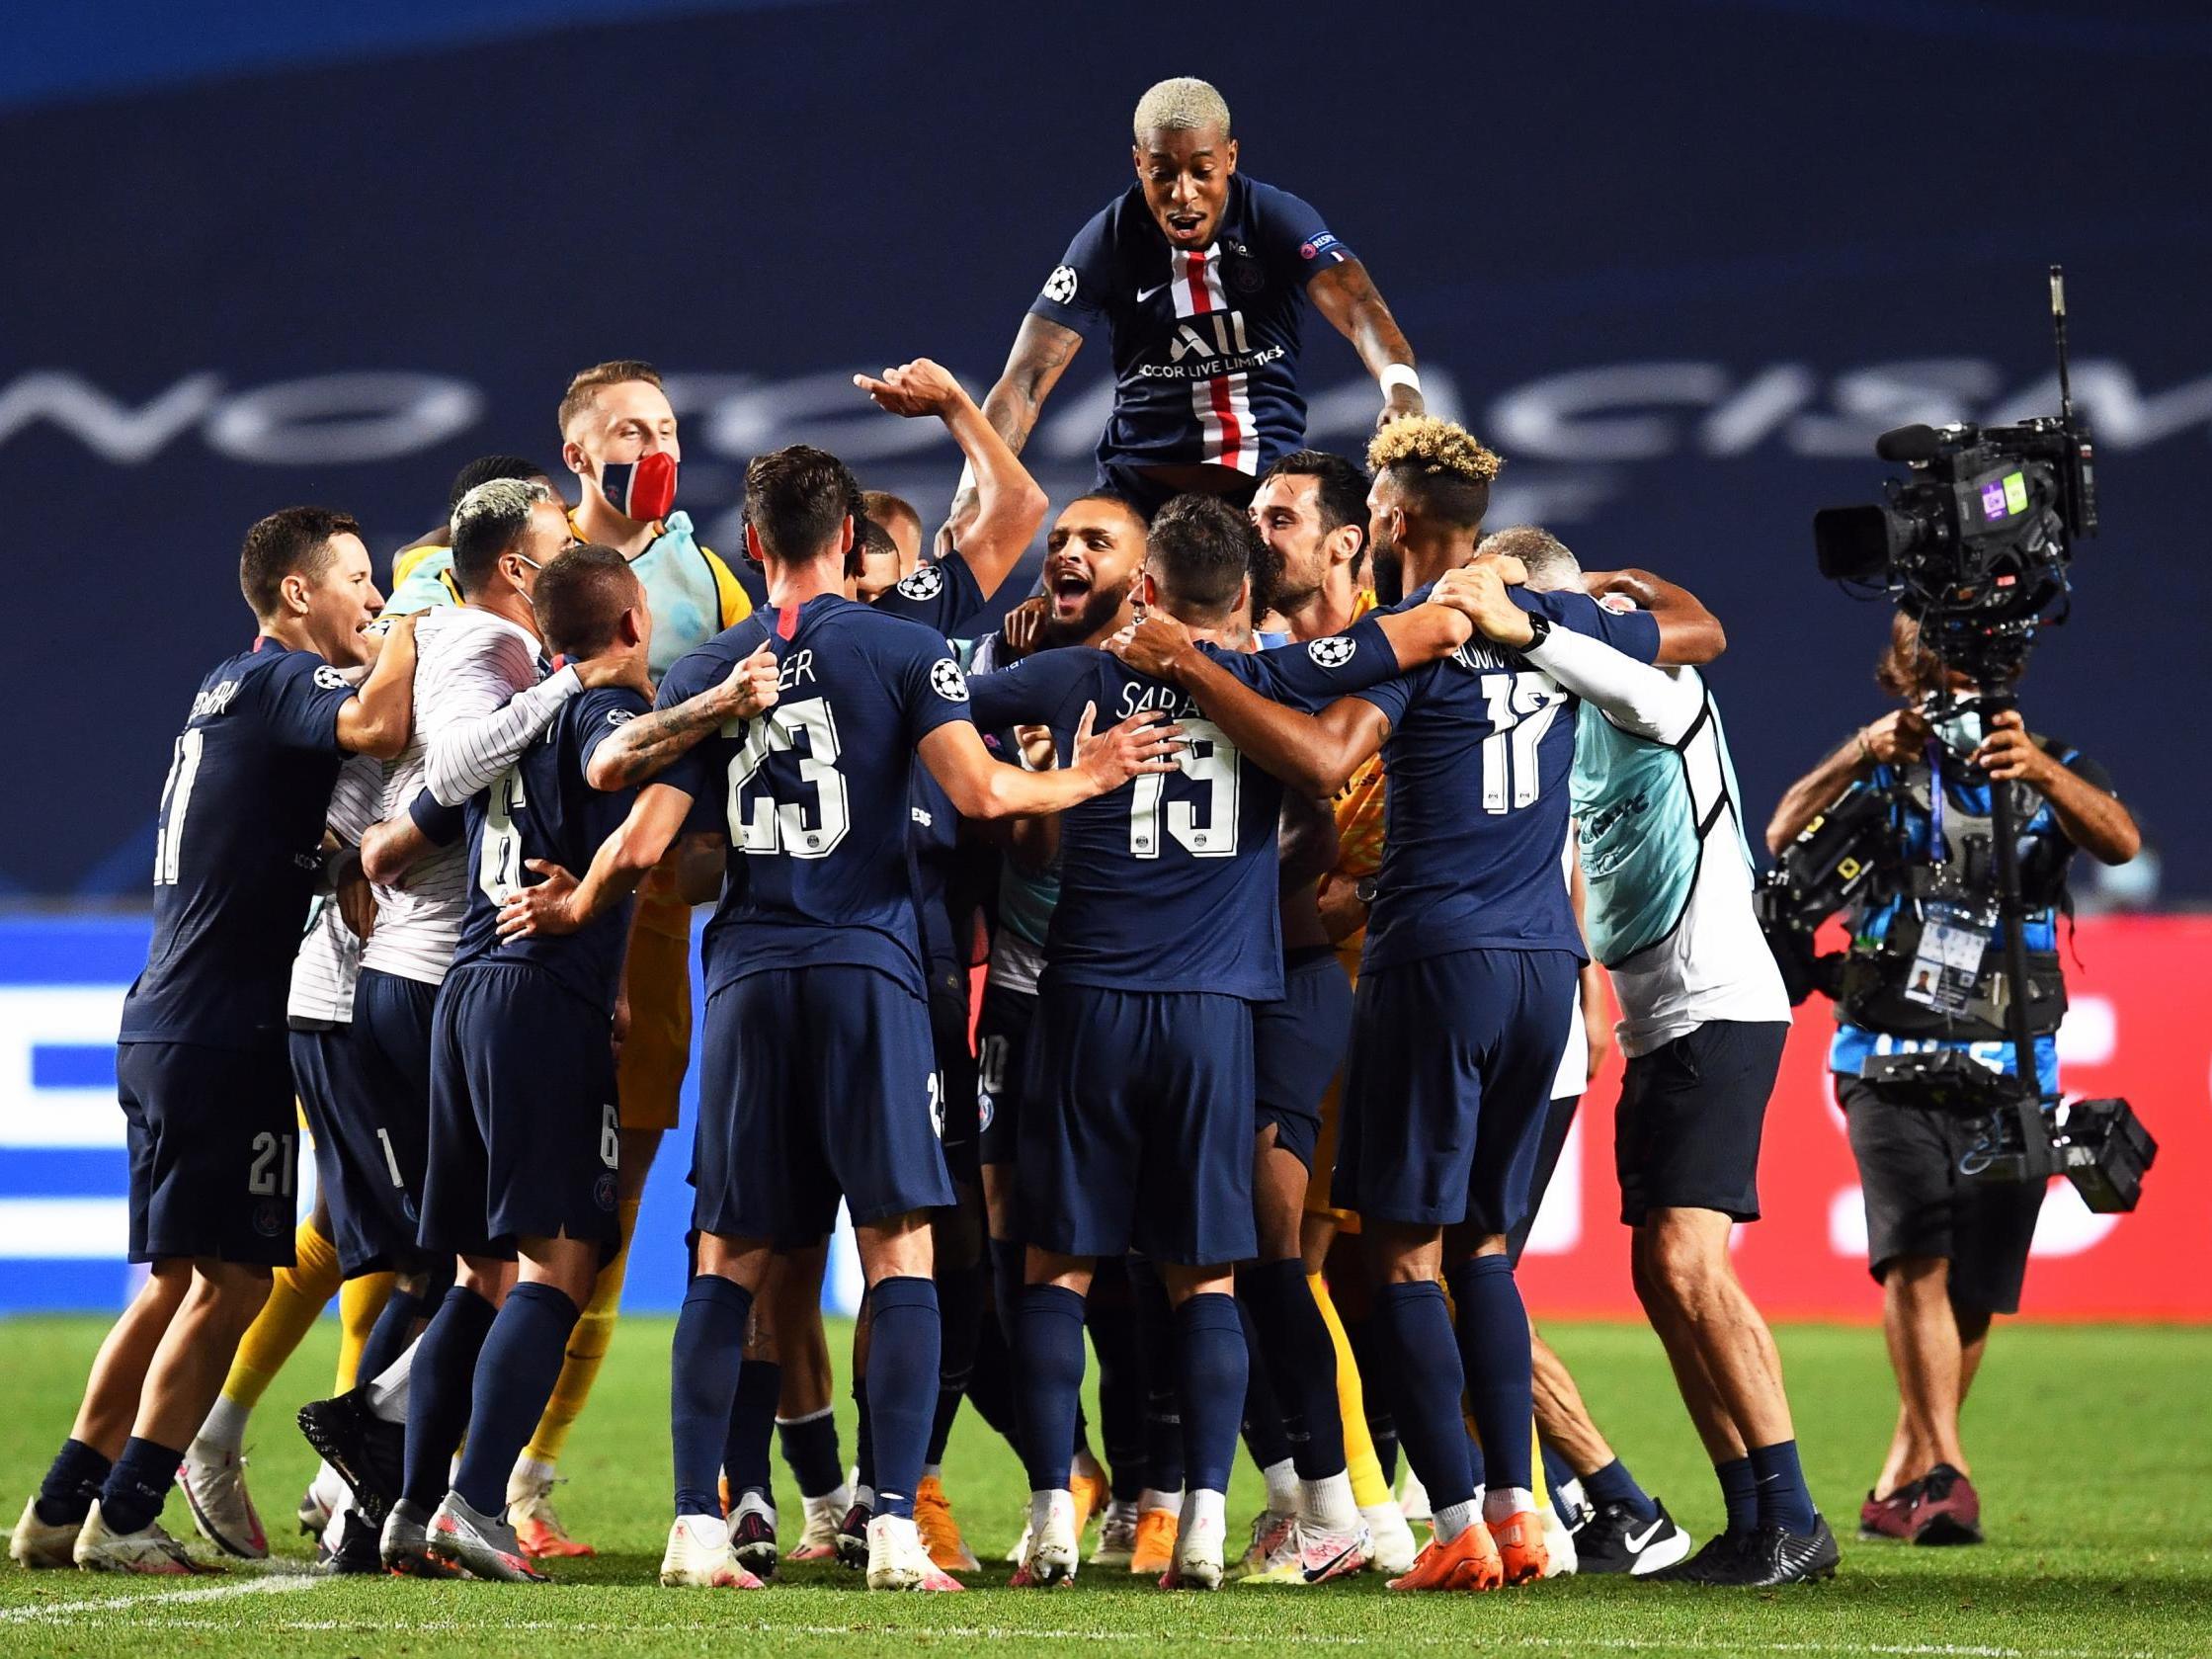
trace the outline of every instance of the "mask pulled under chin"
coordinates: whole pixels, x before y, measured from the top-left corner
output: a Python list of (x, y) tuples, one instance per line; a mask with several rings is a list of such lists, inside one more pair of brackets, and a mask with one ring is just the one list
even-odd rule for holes
[(677, 492), (678, 462), (667, 452), (652, 452), (631, 462), (608, 462), (601, 468), (601, 487), (610, 504), (626, 518), (644, 523), (664, 519), (673, 507)]

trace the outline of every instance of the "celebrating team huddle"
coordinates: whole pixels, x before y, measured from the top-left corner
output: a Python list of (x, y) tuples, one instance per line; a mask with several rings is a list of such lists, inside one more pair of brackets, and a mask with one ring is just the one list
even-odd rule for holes
[[(876, 1590), (953, 1591), (981, 1567), (953, 1518), (942, 1463), (963, 1405), (1015, 1447), (1031, 1488), (1010, 1582), (1037, 1589), (1115, 1569), (1184, 1589), (1319, 1583), (1375, 1568), (1399, 1591), (1488, 1591), (1577, 1570), (1708, 1584), (1776, 1585), (1833, 1573), (1838, 1546), (1807, 1493), (1772, 1339), (1728, 1266), (1730, 1225), (1756, 1219), (1758, 1138), (1790, 1009), (1752, 913), (1752, 875), (1718, 707), (1698, 671), (1726, 642), (1696, 598), (1643, 570), (1589, 571), (1542, 530), (1484, 528), (1499, 457), (1424, 405), (1412, 350), (1358, 260), (1305, 202), (1241, 173), (1227, 106), (1203, 81), (1150, 89), (1134, 118), (1134, 186), (1077, 234), (981, 405), (926, 358), (856, 382), (887, 414), (942, 421), (967, 461), (930, 557), (921, 513), (805, 444), (757, 455), (746, 468), (743, 542), (760, 604), (676, 509), (680, 427), (651, 366), (615, 360), (575, 375), (557, 413), (576, 508), (528, 459), (487, 456), (456, 478), (446, 527), (401, 553), (384, 603), (358, 523), (325, 509), (287, 508), (248, 532), (239, 576), (259, 631), (194, 698), (161, 800), (152, 953), (124, 1007), (118, 1070), (131, 1152), (131, 1254), (151, 1275), (101, 1350), (73, 1428), (11, 1540), (23, 1565), (185, 1574), (204, 1566), (159, 1525), (173, 1485), (218, 1552), (267, 1554), (239, 1449), (266, 1382), (334, 1294), (349, 1337), (336, 1391), (298, 1419), (325, 1465), (299, 1507), (331, 1571), (540, 1580), (548, 1559), (585, 1552), (549, 1503), (562, 1443), (589, 1396), (633, 1248), (690, 1253), (671, 1362), (672, 1505), (663, 1585), (759, 1590), (785, 1559), (840, 1558)], [(1524, 1309), (1514, 1271), (1608, 1017), (1591, 955), (1611, 970), (1628, 1066), (1615, 1146), (1636, 1281), (1727, 1499), (1728, 1528), (1698, 1548), (1611, 1453)], [(1019, 454), (1067, 362), (1104, 326), (1117, 381), (1094, 486), (1052, 517), (1037, 594), (1009, 609), (1003, 590), (1051, 510)], [(1300, 324), (1309, 301), (1353, 345), (1382, 396), (1364, 462), (1304, 448)], [(691, 907), (706, 902), (689, 1239), (634, 1239), (642, 1182), (679, 1102), (692, 1042)], [(851, 1370), (860, 1443), (849, 1467), (837, 1443), (820, 1285), (841, 1204), (868, 1286)], [(1223, 1509), (1241, 1432), (1269, 1491), (1246, 1547)], [(778, 1431), (805, 1507), (791, 1537), (770, 1495)], [(291, 1176), (303, 1123), (317, 1164), (315, 1212), (298, 1220)], [(1080, 1400), (1090, 1353), (1100, 1368), (1098, 1446)]]

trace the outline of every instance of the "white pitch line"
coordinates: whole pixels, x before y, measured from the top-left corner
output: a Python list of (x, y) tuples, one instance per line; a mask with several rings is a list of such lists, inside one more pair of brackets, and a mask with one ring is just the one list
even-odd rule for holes
[[(1467, 1635), (1368, 1635), (1302, 1632), (1293, 1640), (1300, 1645), (1390, 1649), (1480, 1646), (1531, 1650), (1844, 1656), (1848, 1659), (2168, 1659), (2159, 1649), (2090, 1649), (2028, 1647), (1993, 1644), (1772, 1641), (1516, 1635), (1471, 1644)], [(1033, 1628), (917, 1624), (907, 1630), (915, 1636), (985, 1642), (1053, 1640), (1151, 1645), (1164, 1638), (1160, 1631), (1065, 1627)], [(417, 1619), (379, 1618), (275, 1620), (262, 1628), (303, 1634), (369, 1629), (391, 1634), (465, 1634), (485, 1629), (485, 1621), (452, 1618)], [(495, 1623), (503, 1630), (581, 1634), (698, 1629), (694, 1623), (499, 1618)], [(883, 1624), (795, 1623), (763, 1619), (716, 1628), (774, 1634), (833, 1637), (886, 1633)], [(167, 1629), (235, 1629), (231, 1620), (158, 1616), (139, 1621), (144, 1627)], [(1226, 1645), (1279, 1645), (1285, 1638), (1270, 1633), (1207, 1631), (1200, 1640)], [(126, 1599), (121, 1604), (131, 1609), (209, 1593), (186, 1592), (167, 1598)]]
[(225, 1600), (240, 1596), (290, 1593), (314, 1588), (325, 1580), (302, 1574), (274, 1574), (221, 1585), (133, 1596), (121, 1596), (47, 1604), (34, 1604), (0, 1610), (0, 1623), (44, 1623), (106, 1614), (134, 1614), (140, 1610)]

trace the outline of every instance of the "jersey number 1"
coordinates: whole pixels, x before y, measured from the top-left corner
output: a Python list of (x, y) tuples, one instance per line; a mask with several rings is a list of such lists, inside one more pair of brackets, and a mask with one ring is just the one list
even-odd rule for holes
[(175, 741), (172, 767), (164, 788), (157, 830), (155, 885), (176, 884), (180, 877), (183, 830), (202, 756), (205, 729), (190, 726)]
[(491, 786), (479, 856), (478, 886), (495, 907), (502, 905), (523, 884), (521, 867), (522, 837), (513, 815), (527, 804), (521, 772), (518, 766), (505, 773)]

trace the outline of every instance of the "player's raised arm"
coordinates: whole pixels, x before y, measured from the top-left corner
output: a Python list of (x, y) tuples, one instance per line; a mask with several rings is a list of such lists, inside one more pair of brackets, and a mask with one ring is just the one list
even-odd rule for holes
[(1240, 751), (1291, 788), (1311, 796), (1332, 795), (1363, 761), (1376, 752), (1387, 734), (1389, 721), (1378, 707), (1358, 698), (1344, 698), (1313, 716), (1265, 697), (1197, 649), (1188, 628), (1155, 611), (1140, 623), (1114, 637), (1107, 648), (1135, 669), (1183, 688)]
[[(778, 665), (765, 642), (732, 669), (728, 676), (696, 694), (631, 721), (596, 746), (586, 769), (587, 780), (595, 789), (610, 791), (640, 785), (728, 721), (753, 718), (777, 703)], [(671, 688), (686, 666), (680, 662), (671, 673)]]
[(1412, 349), (1359, 259), (1350, 258), (1322, 269), (1307, 284), (1307, 293), (1321, 313), (1352, 344), (1363, 365), (1376, 378), (1384, 396), (1378, 426), (1424, 414), (1426, 410)]
[(1088, 705), (1076, 730), (1071, 765), (1047, 772), (1031, 772), (1006, 765), (991, 756), (972, 722), (952, 722), (936, 727), (923, 738), (917, 752), (955, 806), (966, 818), (987, 819), (1055, 813), (1111, 790), (1141, 775), (1176, 771), (1181, 728), (1167, 723), (1164, 709), (1140, 710), (1104, 733), (1093, 733), (1096, 705)]
[(1716, 659), (1726, 648), (1726, 634), (1718, 619), (1689, 591), (1642, 569), (1584, 572), (1582, 589), (1596, 598), (1617, 593), (1631, 599), (1659, 624), (1661, 643), (1656, 661), (1663, 665), (1704, 665)]
[(627, 898), (673, 844), (692, 811), (693, 795), (670, 785), (654, 784), (642, 788), (623, 822), (603, 842), (582, 881), (562, 868), (533, 859), (526, 867), (544, 879), (516, 890), (500, 909), (499, 932), (502, 938), (574, 933)]
[[(1020, 455), (1040, 414), (1044, 402), (1083, 344), (1082, 333), (1033, 313), (1024, 316), (1001, 375), (986, 395), (979, 412), (1015, 456)], [(976, 481), (963, 480), (936, 544), (941, 554), (955, 544), (965, 548), (980, 515), (980, 474)]]
[(349, 752), (389, 761), (404, 749), (411, 734), (413, 710), (413, 682), (416, 663), (415, 618), (409, 617), (394, 621), (381, 645), (374, 667), (354, 698), (348, 700), (337, 711), (335, 732), (338, 746)]
[(887, 412), (907, 417), (933, 415), (942, 421), (966, 457), (960, 489), (974, 492), (974, 513), (957, 545), (984, 599), (991, 598), (1027, 548), (1050, 504), (999, 429), (990, 422), (951, 373), (931, 360), (919, 359), (876, 377), (856, 374), (854, 382)]

